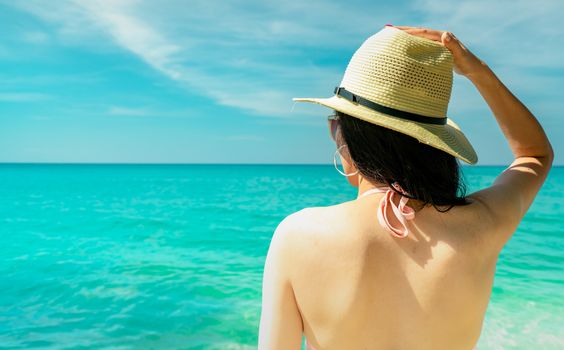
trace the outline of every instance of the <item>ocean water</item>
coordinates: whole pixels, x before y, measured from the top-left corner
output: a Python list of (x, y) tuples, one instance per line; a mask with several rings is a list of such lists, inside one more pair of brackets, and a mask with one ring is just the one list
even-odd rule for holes
[[(26, 165), (2, 164), (0, 170), (0, 349), (256, 349), (259, 322), (262, 269), (272, 232), (285, 216), (304, 207), (335, 204), (355, 197), (356, 192), (332, 166), (285, 165)], [(564, 349), (564, 168), (555, 167), (525, 218), (499, 258), (493, 291), (478, 349)], [(464, 172), (470, 191), (489, 186), (502, 167), (465, 167)]]

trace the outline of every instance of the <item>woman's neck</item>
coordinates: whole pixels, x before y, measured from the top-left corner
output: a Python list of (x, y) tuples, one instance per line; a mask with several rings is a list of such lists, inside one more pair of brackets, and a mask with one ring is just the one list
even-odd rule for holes
[(389, 187), (386, 183), (372, 183), (362, 177), (359, 177), (359, 181), (357, 197), (358, 198), (364, 193), (369, 190), (373, 188), (378, 187), (382, 188)]
[[(376, 187), (381, 188), (390, 188), (389, 184), (383, 183), (374, 183), (370, 182), (362, 177), (359, 177), (359, 183), (358, 188), (357, 199), (361, 197), (362, 194)], [(417, 211), (421, 210), (424, 206), (422, 201), (414, 199), (410, 199), (407, 204), (411, 206)]]

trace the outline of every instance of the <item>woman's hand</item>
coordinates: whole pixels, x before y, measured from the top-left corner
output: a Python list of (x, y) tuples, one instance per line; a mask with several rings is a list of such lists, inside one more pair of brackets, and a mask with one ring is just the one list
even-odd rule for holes
[(450, 32), (421, 27), (401, 26), (393, 26), (393, 27), (404, 31), (410, 34), (437, 41), (450, 50), (453, 56), (454, 64), (453, 70), (458, 74), (465, 76), (469, 78), (474, 75), (479, 73), (488, 67), (484, 62), (477, 57), (469, 50)]

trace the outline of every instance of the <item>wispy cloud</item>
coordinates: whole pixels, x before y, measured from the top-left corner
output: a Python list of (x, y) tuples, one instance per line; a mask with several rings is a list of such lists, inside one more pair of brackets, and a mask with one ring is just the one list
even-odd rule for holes
[(36, 31), (30, 31), (26, 32), (23, 32), (21, 36), (22, 40), (28, 43), (40, 45), (43, 45), (49, 43), (50, 41), (49, 35), (44, 32)]
[(452, 31), (486, 60), (500, 66), (525, 69), (530, 68), (564, 68), (564, 38), (561, 30), (555, 30), (554, 23), (559, 23), (564, 12), (564, 3), (560, 0), (547, 0), (537, 3), (526, 0), (504, 0), (500, 1), (476, 0), (469, 1), (449, 0), (444, 1), (424, 0), (416, 0), (411, 7), (423, 14), (422, 23), (405, 25), (412, 25), (423, 26)]
[[(70, 116), (80, 114), (83, 116), (98, 117), (102, 115), (113, 117), (128, 117), (151, 118), (184, 119), (197, 118), (205, 116), (204, 112), (200, 109), (196, 107), (192, 108), (188, 107), (189, 108), (170, 108), (170, 106), (157, 105), (151, 104), (153, 105), (135, 106), (114, 105), (104, 109), (100, 109), (99, 106), (75, 106), (74, 110), (72, 108), (64, 110), (64, 114)], [(90, 114), (82, 112), (89, 109), (93, 112)]]
[(253, 142), (260, 141), (265, 141), (264, 137), (258, 135), (246, 134), (240, 134), (238, 135), (231, 135), (227, 137), (226, 136), (226, 140), (231, 141), (249, 141)]
[(47, 94), (41, 93), (14, 92), (0, 92), (0, 101), (5, 102), (33, 102), (46, 100), (51, 98), (51, 96)]
[[(291, 98), (305, 91), (304, 81), (324, 83), (328, 86), (333, 86), (341, 73), (338, 69), (320, 67), (309, 62), (306, 67), (271, 63), (268, 47), (276, 51), (272, 36), (283, 39), (306, 33), (305, 41), (312, 41), (314, 37), (324, 37), (318, 28), (295, 25), (283, 20), (259, 21), (264, 30), (257, 30), (256, 24), (233, 23), (233, 18), (202, 25), (198, 29), (206, 28), (209, 32), (205, 36), (210, 42), (203, 42), (201, 37), (191, 37), (190, 33), (196, 36), (197, 28), (191, 28), (187, 35), (176, 36), (158, 27), (163, 25), (162, 20), (146, 20), (149, 11), (152, 16), (151, 3), (136, 1), (68, 1), (63, 8), (54, 11), (48, 2), (31, 1), (18, 6), (39, 17), (58, 26), (61, 36), (75, 38), (81, 30), (91, 37), (92, 32), (102, 33), (111, 38), (114, 43), (134, 54), (154, 69), (189, 89), (193, 93), (209, 97), (219, 104), (244, 109), (255, 114), (274, 116), (287, 116), (292, 104)], [(189, 7), (203, 9), (201, 20), (216, 13), (205, 2), (197, 2)], [(237, 52), (236, 41), (229, 42), (235, 36), (254, 41), (245, 43), (242, 49), (247, 55), (233, 54)], [(230, 34), (223, 38), (218, 34), (217, 22), (226, 22), (221, 26), (233, 25), (229, 28), (218, 28)], [(225, 2), (225, 6), (236, 11), (235, 3)], [(183, 28), (174, 28), (173, 32), (177, 33)], [(193, 16), (185, 21), (195, 20)], [(266, 49), (261, 53), (261, 46)], [(83, 23), (79, 28), (77, 22)], [(183, 3), (178, 3), (180, 9)]]
[(146, 116), (152, 114), (152, 112), (145, 108), (135, 108), (125, 107), (115, 106), (111, 106), (108, 111), (108, 114), (118, 116)]
[[(55, 5), (51, 2), (31, 0), (12, 4), (55, 26), (61, 39), (75, 45), (101, 45), (109, 38), (112, 43), (136, 56), (149, 66), (194, 94), (205, 96), (222, 105), (239, 108), (258, 115), (288, 116), (295, 96), (329, 96), (332, 88), (342, 77), (346, 60), (367, 36), (379, 30), (393, 12), (396, 19), (411, 18), (415, 11), (422, 20), (417, 23), (394, 23), (409, 25), (426, 26), (454, 31), (476, 54), (501, 71), (512, 69), (564, 69), (564, 50), (556, 49), (564, 46), (560, 33), (552, 28), (564, 11), (564, 4), (559, 0), (546, 0), (541, 7), (524, 0), (490, 2), (486, 0), (468, 1), (449, 0), (445, 1), (418, 0), (405, 4), (405, 14), (397, 14), (397, 4), (370, 3), (352, 0), (348, 3), (313, 0), (307, 2), (289, 1), (282, 6), (276, 1), (263, 1), (244, 7), (237, 1), (212, 2), (201, 0), (191, 0), (189, 6), (178, 0), (159, 1), (123, 0), (91, 1), (66, 0)], [(344, 58), (339, 65), (315, 62), (325, 57), (335, 57), (337, 53)], [(318, 110), (299, 107), (300, 114), (318, 114)], [(525, 87), (541, 85), (534, 76), (528, 79)], [(521, 73), (513, 71), (511, 75), (521, 82)]]

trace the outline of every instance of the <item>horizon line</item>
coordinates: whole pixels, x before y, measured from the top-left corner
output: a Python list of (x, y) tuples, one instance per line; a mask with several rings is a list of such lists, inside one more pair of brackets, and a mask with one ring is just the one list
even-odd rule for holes
[[(302, 166), (306, 165), (317, 166), (333, 166), (333, 163), (186, 163), (179, 163), (173, 162), (167, 163), (149, 162), (145, 163), (133, 162), (0, 162), (0, 165), (141, 165), (174, 165), (178, 166), (185, 165), (231, 165), (238, 166), (261, 165), (269, 165)], [(474, 165), (464, 164), (460, 165), (464, 167), (507, 167), (511, 164), (478, 164)], [(564, 164), (553, 164), (552, 167), (562, 167)]]

